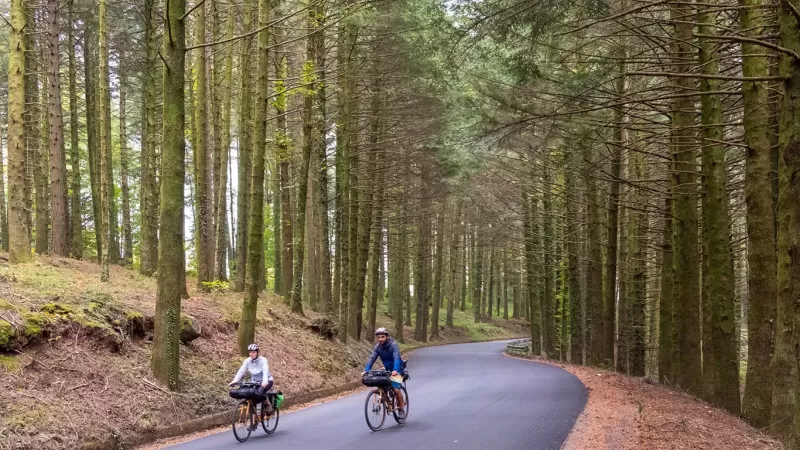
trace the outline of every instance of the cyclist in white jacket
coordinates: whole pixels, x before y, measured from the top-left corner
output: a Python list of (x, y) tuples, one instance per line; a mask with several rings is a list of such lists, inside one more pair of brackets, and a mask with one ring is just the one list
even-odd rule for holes
[[(251, 377), (251, 382), (260, 384), (257, 393), (262, 395), (273, 387), (274, 383), (273, 377), (269, 369), (269, 364), (265, 356), (259, 356), (259, 347), (257, 343), (248, 345), (249, 357), (244, 360), (240, 368), (230, 384), (231, 385), (236, 384), (243, 378), (245, 374), (249, 372)], [(268, 399), (264, 402), (267, 407), (267, 413), (271, 414), (272, 410), (272, 406)]]

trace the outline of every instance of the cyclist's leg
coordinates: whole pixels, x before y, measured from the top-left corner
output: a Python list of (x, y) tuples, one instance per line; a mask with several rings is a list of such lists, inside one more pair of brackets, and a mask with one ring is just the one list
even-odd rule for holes
[[(273, 407), (269, 396), (266, 396), (266, 398), (264, 402), (262, 407), (266, 407), (267, 414), (271, 414), (273, 410)], [(265, 393), (272, 389), (274, 385), (274, 380), (269, 380), (267, 386), (259, 389), (262, 389), (261, 394)]]
[[(396, 399), (398, 409), (403, 409), (405, 406), (405, 399), (402, 392), (400, 383), (397, 383), (393, 381), (392, 384), (393, 389)], [(400, 373), (398, 374), (402, 376), (404, 374)]]

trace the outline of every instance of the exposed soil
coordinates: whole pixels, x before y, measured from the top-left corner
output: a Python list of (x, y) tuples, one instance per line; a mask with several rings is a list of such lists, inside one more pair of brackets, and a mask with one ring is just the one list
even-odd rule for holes
[(643, 379), (594, 368), (541, 360), (536, 360), (558, 366), (577, 376), (586, 387), (589, 395), (587, 404), (562, 450), (598, 450), (603, 449), (626, 450), (729, 450), (733, 449), (772, 450), (784, 449), (781, 444), (747, 424), (743, 420), (693, 397)]

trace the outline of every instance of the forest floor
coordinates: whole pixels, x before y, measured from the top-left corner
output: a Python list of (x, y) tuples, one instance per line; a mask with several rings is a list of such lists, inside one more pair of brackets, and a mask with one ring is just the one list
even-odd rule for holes
[[(101, 283), (98, 264), (54, 257), (37, 257), (33, 263), (12, 267), (0, 262), (0, 449), (41, 448), (76, 448), (86, 443), (134, 433), (140, 433), (227, 410), (232, 403), (226, 387), (243, 360), (236, 351), (236, 329), (241, 311), (241, 294), (226, 292), (200, 293), (195, 290), (195, 280), (188, 280), (190, 298), (182, 302), (187, 339), (196, 338), (181, 347), (181, 390), (172, 394), (154, 380), (149, 371), (156, 282), (128, 268), (112, 267), (111, 283)], [(304, 317), (292, 314), (279, 296), (263, 293), (259, 302), (256, 341), (261, 344), (276, 380), (276, 387), (289, 396), (356, 381), (371, 348), (371, 339), (346, 344), (322, 337), (313, 326), (322, 316), (308, 309)], [(442, 328), (440, 343), (511, 338), (527, 334), (527, 325), (521, 321), (496, 319), (489, 323), (473, 324), (471, 312), (455, 312), (455, 327)], [(379, 305), (378, 324), (394, 329), (393, 320), (385, 314), (386, 303)], [(407, 338), (404, 349), (421, 344)], [(405, 327), (405, 336), (412, 336), (412, 327)]]
[(749, 425), (741, 419), (691, 396), (651, 382), (643, 378), (630, 377), (614, 372), (588, 367), (541, 360), (571, 372), (586, 386), (589, 396), (587, 404), (562, 450), (595, 450), (604, 449), (627, 450), (722, 450), (737, 449), (760, 450), (783, 450), (781, 444)]

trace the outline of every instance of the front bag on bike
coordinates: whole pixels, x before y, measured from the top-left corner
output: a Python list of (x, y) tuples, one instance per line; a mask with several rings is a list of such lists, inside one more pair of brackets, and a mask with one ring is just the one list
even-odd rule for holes
[(266, 399), (266, 395), (258, 395), (258, 387), (251, 387), (240, 387), (235, 389), (231, 389), (229, 392), (230, 397), (237, 399), (249, 399), (258, 401), (262, 401)]
[(362, 383), (366, 386), (373, 387), (388, 388), (392, 386), (389, 372), (367, 372), (362, 378)]

